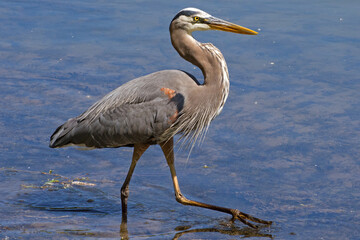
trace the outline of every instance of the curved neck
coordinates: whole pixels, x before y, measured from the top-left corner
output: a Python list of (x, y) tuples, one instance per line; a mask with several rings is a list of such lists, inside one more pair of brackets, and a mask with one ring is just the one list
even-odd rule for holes
[[(226, 63), (220, 51), (215, 47), (211, 44), (203, 44), (195, 40), (191, 35), (191, 34), (182, 29), (176, 28), (176, 30), (172, 23), (170, 26), (170, 31), (171, 41), (173, 46), (177, 51), (181, 57), (195, 65), (200, 68), (204, 76), (204, 85), (222, 85), (224, 78), (228, 79), (227, 72), (227, 68)], [(226, 76), (223, 75), (226, 73)]]

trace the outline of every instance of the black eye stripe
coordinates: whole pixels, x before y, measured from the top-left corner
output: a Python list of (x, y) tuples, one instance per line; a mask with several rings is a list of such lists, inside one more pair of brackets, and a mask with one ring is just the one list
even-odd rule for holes
[(179, 17), (183, 15), (186, 16), (191, 16), (197, 13), (197, 12), (189, 10), (185, 10), (187, 11), (182, 11), (177, 14), (173, 19), (172, 21), (173, 21)]

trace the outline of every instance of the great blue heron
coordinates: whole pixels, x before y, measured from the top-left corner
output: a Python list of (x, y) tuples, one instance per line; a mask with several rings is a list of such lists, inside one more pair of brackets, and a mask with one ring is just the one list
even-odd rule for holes
[(138, 160), (151, 144), (159, 144), (170, 168), (176, 199), (180, 203), (214, 210), (231, 214), (233, 220), (237, 219), (251, 227), (256, 227), (252, 222), (267, 224), (272, 223), (251, 216), (236, 209), (226, 208), (190, 200), (184, 197), (180, 191), (174, 164), (173, 137), (179, 133), (187, 141), (194, 143), (198, 137), (206, 131), (210, 123), (221, 111), (228, 96), (229, 90), (229, 79), (227, 65), (221, 52), (212, 43), (201, 43), (192, 38), (192, 32), (202, 30), (218, 30), (243, 34), (257, 35), (255, 31), (214, 17), (204, 11), (194, 8), (184, 8), (174, 17), (169, 27), (172, 45), (183, 58), (200, 68), (204, 76), (204, 81), (201, 85), (193, 76), (181, 70), (168, 70), (156, 72), (130, 81), (109, 93), (78, 117), (72, 118), (55, 130), (50, 141), (50, 148), (56, 148), (71, 145), (83, 146), (89, 148), (114, 148), (127, 146), (134, 147), (132, 161), (126, 178), (121, 188), (122, 214), (122, 219), (126, 224), (127, 218), (127, 201), (129, 193), (129, 183)]

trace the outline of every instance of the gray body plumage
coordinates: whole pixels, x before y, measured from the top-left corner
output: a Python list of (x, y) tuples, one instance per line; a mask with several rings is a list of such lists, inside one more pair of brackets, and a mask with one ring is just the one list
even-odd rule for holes
[[(164, 71), (156, 72), (130, 81), (109, 93), (78, 117), (70, 119), (56, 130), (54, 134), (51, 136), (50, 147), (60, 147), (70, 145), (77, 145), (92, 148), (131, 146), (137, 143), (145, 143), (156, 144), (166, 139), (166, 134), (170, 134), (177, 130), (167, 131), (174, 123), (170, 119), (177, 111), (179, 117), (182, 112), (189, 90), (198, 86), (197, 82), (185, 72), (177, 70), (166, 70)], [(171, 98), (162, 91), (162, 87), (175, 90), (176, 95)]]

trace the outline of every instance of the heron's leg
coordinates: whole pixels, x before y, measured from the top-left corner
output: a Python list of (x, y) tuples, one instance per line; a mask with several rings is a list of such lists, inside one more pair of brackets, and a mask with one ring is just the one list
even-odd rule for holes
[(177, 201), (182, 204), (200, 207), (214, 210), (230, 214), (233, 220), (237, 219), (250, 227), (257, 228), (257, 226), (253, 224), (248, 221), (249, 220), (253, 222), (265, 224), (270, 224), (273, 222), (260, 219), (239, 211), (240, 210), (234, 209), (226, 208), (195, 201), (185, 198), (182, 194), (179, 186), (175, 168), (174, 163), (173, 140), (172, 138), (166, 142), (160, 144), (166, 159), (171, 172), (172, 179), (175, 192), (175, 196)]
[(129, 184), (137, 162), (145, 151), (147, 150), (150, 145), (146, 144), (135, 144), (134, 147), (133, 155), (131, 164), (129, 169), (125, 180), (121, 188), (121, 192), (122, 212), (122, 224), (126, 223), (127, 221), (127, 202), (129, 194)]

